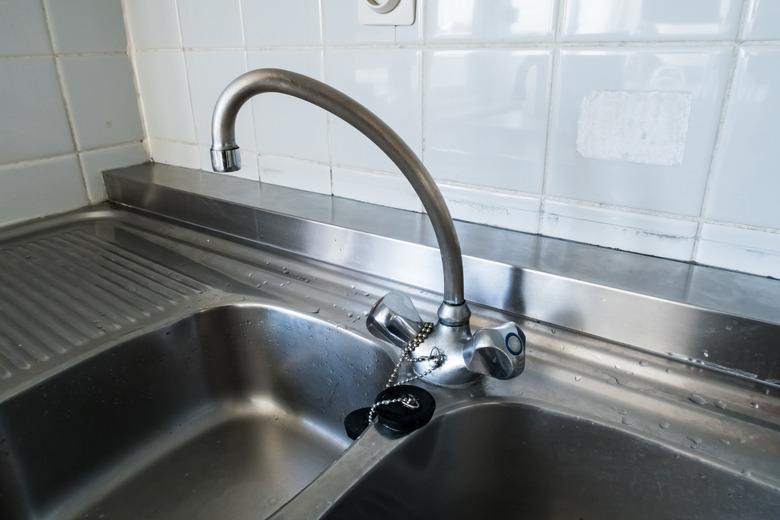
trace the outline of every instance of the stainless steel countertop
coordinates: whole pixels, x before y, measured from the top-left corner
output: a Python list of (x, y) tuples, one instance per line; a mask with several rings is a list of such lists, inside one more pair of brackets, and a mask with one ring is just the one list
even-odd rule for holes
[[(486, 306), (618, 342), (698, 366), (723, 371), (776, 386), (780, 383), (780, 281), (768, 278), (462, 222), (456, 222), (464, 254), (467, 299)], [(107, 188), (113, 204), (187, 223), (212, 232), (266, 245), (435, 292), (441, 292), (441, 276), (436, 243), (426, 215), (166, 165), (146, 164), (105, 173)]]

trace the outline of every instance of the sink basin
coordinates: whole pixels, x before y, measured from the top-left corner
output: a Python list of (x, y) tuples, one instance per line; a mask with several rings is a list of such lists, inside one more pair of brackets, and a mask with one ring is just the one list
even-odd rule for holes
[(633, 435), (588, 421), (519, 404), (485, 403), (470, 406), (445, 414), (404, 442), (381, 461), (323, 516), (329, 520), (362, 518), (381, 519), (479, 518), (582, 519), (628, 518), (639, 519), (776, 519), (780, 508), (780, 492), (710, 464), (694, 456), (677, 452)]
[(307, 485), (350, 445), (343, 432), (342, 419), (350, 410), (363, 406), (380, 390), (393, 364), (386, 352), (365, 339), (323, 321), (275, 307), (248, 304), (213, 308), (111, 347), (24, 390), (0, 404), (0, 519), (9, 520), (19, 518), (204, 518), (265, 518)]

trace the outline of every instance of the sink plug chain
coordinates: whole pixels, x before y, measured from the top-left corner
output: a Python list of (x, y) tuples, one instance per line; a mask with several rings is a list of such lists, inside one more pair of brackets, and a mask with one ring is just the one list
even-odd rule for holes
[[(406, 384), (417, 379), (423, 378), (428, 375), (443, 364), (445, 360), (445, 356), (438, 348), (434, 347), (428, 356), (412, 357), (413, 352), (424, 342), (433, 330), (433, 324), (429, 322), (424, 322), (419, 332), (404, 347), (401, 357), (394, 367), (385, 386), (385, 389)], [(367, 423), (372, 424), (377, 407), (387, 405), (394, 403), (400, 403), (405, 407), (409, 409), (415, 409), (419, 408), (420, 404), (416, 397), (411, 395), (406, 395), (401, 397), (392, 399), (388, 399), (375, 402), (371, 407), (368, 416)], [(432, 366), (422, 374), (411, 376), (401, 380), (397, 380), (400, 367), (408, 360), (414, 362), (429, 361), (433, 362)]]

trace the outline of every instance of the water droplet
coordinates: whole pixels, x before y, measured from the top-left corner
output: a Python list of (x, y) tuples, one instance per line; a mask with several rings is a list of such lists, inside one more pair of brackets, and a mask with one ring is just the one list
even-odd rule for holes
[(689, 395), (688, 399), (695, 404), (700, 405), (704, 405), (708, 404), (708, 402), (705, 398), (698, 394), (694, 394)]
[(320, 312), (320, 308), (318, 307), (312, 310), (313, 315), (314, 314), (318, 314)]
[(348, 318), (352, 318), (354, 315), (354, 313), (353, 312), (349, 312), (347, 315)]
[(687, 439), (692, 443), (690, 446), (691, 449), (695, 449), (699, 447), (702, 443), (703, 442), (701, 438), (688, 436)]
[(728, 446), (732, 443), (727, 439), (722, 438), (721, 437), (720, 442), (726, 446)]
[(582, 380), (581, 376), (576, 376), (575, 375), (574, 380), (578, 382)]
[(643, 367), (648, 365), (647, 361), (643, 360), (640, 360), (639, 363), (640, 366), (644, 366)]
[(631, 425), (633, 424), (633, 420), (630, 418), (626, 416), (623, 416), (621, 419), (622, 424), (627, 425)]
[(664, 421), (664, 422), (659, 423), (659, 427), (663, 429), (669, 429), (670, 427), (670, 423)]
[(704, 358), (709, 358), (709, 354), (708, 350), (703, 350), (702, 355), (703, 353)]
[(727, 404), (724, 402), (720, 400), (716, 400), (715, 402), (715, 406), (720, 409), (724, 410), (727, 408)]
[(751, 402), (751, 406), (755, 409), (758, 409), (759, 407), (759, 403), (755, 402)]

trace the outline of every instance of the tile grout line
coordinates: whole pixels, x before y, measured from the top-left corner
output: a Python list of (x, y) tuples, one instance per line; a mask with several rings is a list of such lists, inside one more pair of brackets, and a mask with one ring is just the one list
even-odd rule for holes
[(740, 39), (743, 33), (748, 11), (748, 0), (743, 0), (732, 52), (732, 64), (725, 84), (718, 122), (709, 161), (699, 210), (697, 230), (689, 261), (696, 262), (698, 256), (705, 219), (704, 217), (711, 197), (714, 172), (716, 161), (723, 143), (726, 120), (733, 90), (737, 80), (737, 74), (740, 61), (741, 49)]
[[(189, 103), (190, 113), (190, 117), (192, 124), (192, 128), (195, 142), (198, 141), (194, 102), (192, 97), (191, 80), (187, 55), (184, 50), (183, 30), (181, 21), (180, 0), (173, 0), (176, 14), (176, 21), (179, 39), (181, 47), (177, 52), (180, 52), (183, 63), (185, 75), (185, 94)], [(199, 168), (200, 170), (200, 153), (198, 149), (198, 145), (196, 142), (195, 146), (195, 153), (198, 159)]]
[(85, 171), (79, 156), (79, 145), (77, 141), (74, 123), (74, 114), (66, 94), (67, 90), (60, 65), (60, 59), (54, 56), (55, 48), (53, 36), (51, 19), (48, 8), (45, 0), (39, 0), (43, 10), (46, 26), (46, 30), (52, 51), (51, 59), (53, 60), (62, 101), (65, 109), (67, 122), (71, 137), (82, 182), (84, 196), (87, 202), (90, 202), (89, 193), (87, 186)]
[[(253, 147), (255, 168), (257, 169), (257, 177), (258, 183), (262, 183), (260, 157), (260, 146), (258, 136), (258, 127), (254, 107), (254, 101), (250, 101), (249, 109), (252, 126)], [(238, 4), (240, 29), (242, 42), (242, 46), (241, 50), (244, 62), (244, 72), (249, 72), (249, 61), (248, 54), (249, 54), (247, 42), (246, 27), (244, 16), (244, 0), (237, 0)]]
[(554, 101), (555, 88), (557, 87), (559, 54), (558, 42), (564, 17), (563, 13), (566, 7), (567, 0), (559, 0), (556, 4), (556, 10), (553, 29), (553, 42), (550, 63), (550, 69), (547, 87), (548, 101), (546, 126), (545, 131), (545, 139), (542, 170), (542, 183), (539, 196), (540, 200), (537, 230), (537, 235), (542, 235), (542, 229), (544, 217), (546, 210), (547, 191), (551, 158), (550, 152), (552, 137), (552, 128), (554, 112), (554, 105), (558, 106)]
[(130, 62), (133, 75), (137, 105), (142, 126), (143, 132), (143, 138), (142, 142), (147, 158), (151, 158), (151, 143), (145, 107), (143, 98), (141, 95), (140, 74), (139, 76), (134, 41), (134, 37), (131, 25), (127, 3), (133, 0), (121, 0), (121, 5), (127, 42), (126, 53)]
[[(404, 42), (400, 43), (376, 42), (342, 44), (334, 43), (294, 45), (290, 44), (251, 46), (247, 45), (246, 49), (250, 51), (299, 50), (315, 50), (324, 47), (340, 50), (403, 49), (452, 50), (491, 49), (509, 49), (513, 50), (561, 48), (582, 50), (606, 48), (616, 50), (649, 48), (662, 49), (728, 48), (734, 44), (734, 40), (686, 40), (674, 41), (652, 40), (622, 40), (590, 42), (569, 42), (552, 39), (548, 40), (539, 39), (531, 41), (499, 41), (495, 42), (485, 41), (463, 41), (443, 43), (415, 43)], [(181, 50), (199, 52), (216, 52), (242, 49), (242, 47), (183, 47), (150, 47), (136, 49), (140, 52), (167, 52)], [(769, 47), (780, 47), (780, 40), (745, 40), (738, 43)], [(0, 59), (14, 59), (35, 58), (49, 55), (10, 55), (1, 57)], [(62, 56), (72, 56), (75, 54), (62, 54)], [(112, 54), (107, 52), (94, 54)]]
[[(328, 59), (326, 55), (326, 48), (325, 44), (326, 38), (326, 28), (324, 20), (324, 0), (318, 0), (320, 39), (320, 43), (317, 47), (319, 54), (323, 82), (327, 84), (328, 80), (327, 67)], [(329, 177), (329, 188), (331, 196), (335, 195), (334, 187), (333, 158), (333, 131), (331, 119), (331, 115), (325, 111), (325, 126), (327, 147), (327, 162)]]

